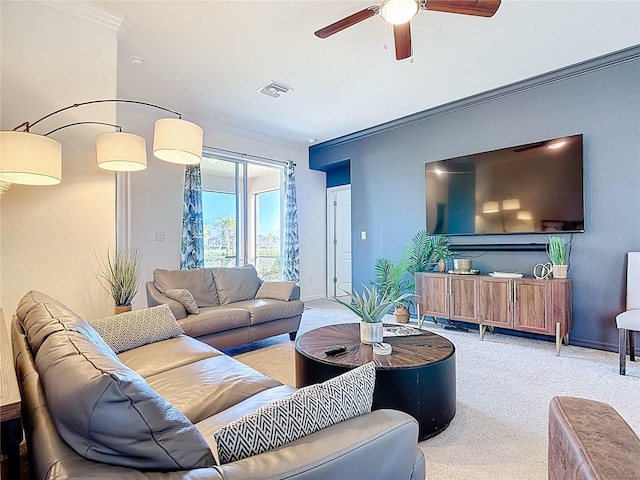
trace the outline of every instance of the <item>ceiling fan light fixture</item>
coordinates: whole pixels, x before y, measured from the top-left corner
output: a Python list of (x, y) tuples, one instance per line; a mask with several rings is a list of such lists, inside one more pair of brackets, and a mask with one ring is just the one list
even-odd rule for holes
[(394, 25), (398, 25), (406, 23), (412, 19), (419, 12), (419, 5), (417, 0), (383, 0), (380, 6), (380, 16), (386, 21)]

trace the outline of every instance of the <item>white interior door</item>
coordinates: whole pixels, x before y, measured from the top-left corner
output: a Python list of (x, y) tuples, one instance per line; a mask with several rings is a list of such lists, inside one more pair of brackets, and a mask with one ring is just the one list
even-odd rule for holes
[(328, 222), (327, 229), (327, 257), (328, 261), (327, 276), (327, 296), (341, 296), (345, 295), (344, 291), (351, 292), (352, 287), (351, 254), (351, 186), (334, 187), (327, 189), (327, 218)]

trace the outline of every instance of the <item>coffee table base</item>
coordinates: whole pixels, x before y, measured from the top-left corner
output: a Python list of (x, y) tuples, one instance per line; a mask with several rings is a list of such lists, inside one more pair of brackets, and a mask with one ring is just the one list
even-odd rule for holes
[[(430, 438), (445, 430), (456, 413), (456, 383), (455, 354), (446, 359), (413, 368), (393, 369), (377, 369), (376, 374), (376, 383), (373, 400), (373, 409), (391, 408), (410, 414), (419, 422), (419, 440)], [(296, 369), (296, 383), (299, 388), (310, 384), (323, 382), (348, 371), (350, 368), (318, 362), (302, 354), (296, 349), (295, 363)]]

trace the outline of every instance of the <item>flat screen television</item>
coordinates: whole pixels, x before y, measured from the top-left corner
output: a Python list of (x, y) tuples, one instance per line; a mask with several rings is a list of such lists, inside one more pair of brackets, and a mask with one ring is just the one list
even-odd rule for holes
[(566, 232), (584, 232), (583, 169), (583, 137), (579, 134), (508, 148), (426, 163), (425, 172), (427, 231), (434, 234), (461, 235)]

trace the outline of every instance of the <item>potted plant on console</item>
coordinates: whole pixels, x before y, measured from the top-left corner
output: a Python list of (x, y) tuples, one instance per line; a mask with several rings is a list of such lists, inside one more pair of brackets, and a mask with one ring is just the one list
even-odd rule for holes
[(445, 272), (447, 268), (447, 260), (457, 254), (449, 249), (448, 241), (447, 237), (442, 235), (438, 235), (433, 238), (431, 257), (431, 261), (437, 263), (439, 272)]
[(112, 252), (108, 250), (105, 258), (98, 261), (101, 272), (97, 275), (103, 288), (111, 295), (115, 303), (115, 313), (120, 314), (131, 310), (133, 300), (138, 290), (140, 270), (141, 253), (135, 248), (124, 249), (120, 248)]
[(554, 278), (567, 278), (568, 265), (567, 262), (567, 253), (566, 244), (563, 238), (559, 236), (548, 236), (547, 253), (552, 265), (552, 274)]
[(430, 235), (426, 230), (420, 230), (412, 239), (406, 247), (408, 257), (410, 264), (409, 269), (410, 273), (431, 271), (438, 268), (439, 260), (446, 260), (452, 257), (456, 254), (449, 249), (447, 236), (439, 235)]
[(363, 290), (361, 294), (354, 290), (349, 295), (351, 302), (348, 303), (334, 296), (333, 300), (348, 308), (360, 318), (360, 332), (361, 342), (367, 344), (372, 344), (382, 342), (383, 338), (383, 318), (389, 311), (392, 306), (411, 296), (408, 292), (395, 298), (389, 296), (383, 293), (381, 294), (375, 286), (370, 289), (363, 285)]

